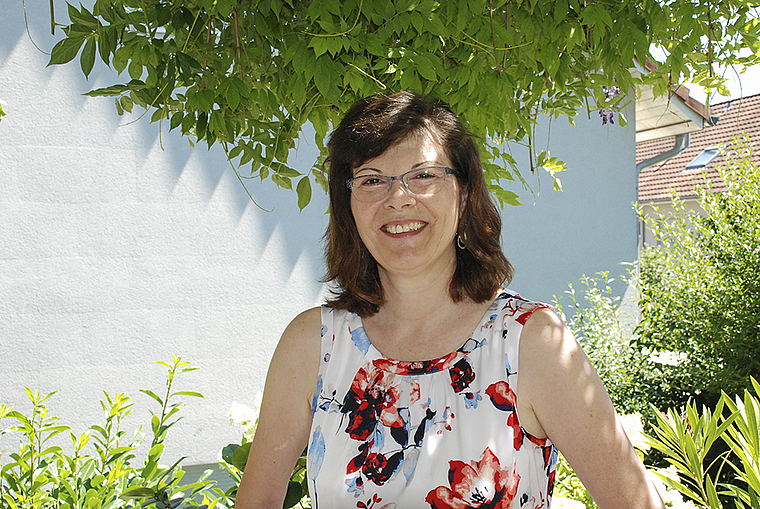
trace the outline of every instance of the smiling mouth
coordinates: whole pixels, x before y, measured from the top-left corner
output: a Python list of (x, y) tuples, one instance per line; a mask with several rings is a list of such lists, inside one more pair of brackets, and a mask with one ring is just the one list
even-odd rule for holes
[(422, 222), (417, 222), (413, 223), (409, 223), (401, 225), (400, 224), (394, 225), (389, 225), (384, 227), (383, 230), (389, 233), (393, 234), (408, 233), (406, 232), (416, 231), (422, 228), (426, 223)]

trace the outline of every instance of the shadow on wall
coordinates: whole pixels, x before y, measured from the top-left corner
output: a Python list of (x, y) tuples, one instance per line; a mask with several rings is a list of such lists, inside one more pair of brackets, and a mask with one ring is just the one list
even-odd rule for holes
[[(244, 180), (248, 193), (240, 184), (218, 144), (208, 149), (204, 142), (192, 147), (178, 131), (167, 132), (167, 121), (161, 125), (149, 122), (150, 112), (140, 119), (140, 108), (136, 106), (132, 114), (118, 116), (112, 97), (89, 98), (83, 93), (124, 80), (98, 58), (89, 79), (85, 78), (78, 65), (78, 59), (66, 65), (46, 67), (49, 51), (61, 35), (50, 35), (50, 11), (47, 3), (26, 2), (28, 28), (21, 5), (0, 20), (0, 84), (8, 115), (0, 130), (0, 135), (6, 148), (14, 146), (27, 152), (18, 163), (28, 172), (36, 174), (34, 185), (27, 189), (24, 200), (66, 203), (133, 201), (138, 202), (167, 200), (211, 202), (224, 186), (227, 211), (240, 224), (246, 211), (255, 214), (258, 229), (254, 244), (263, 245), (277, 228), (285, 239), (287, 265), (292, 268), (302, 254), (304, 232), (323, 232), (326, 225), (327, 200), (320, 188), (313, 187), (313, 201), (305, 211), (298, 212), (296, 193), (278, 188), (269, 181), (262, 183), (257, 179)], [(307, 173), (319, 155), (311, 132), (306, 132), (293, 152), (293, 166)], [(77, 174), (67, 183), (60, 169), (66, 166), (81, 167), (80, 158), (98, 161), (100, 176)], [(114, 181), (114, 185), (91, 196), (91, 183), (103, 184), (102, 178)], [(56, 2), (56, 20), (61, 23), (67, 18), (62, 5)], [(123, 149), (121, 153), (112, 153), (114, 145)], [(250, 170), (242, 167), (240, 174), (244, 177)], [(160, 164), (160, 174), (151, 171)], [(223, 186), (223, 180), (231, 181)]]

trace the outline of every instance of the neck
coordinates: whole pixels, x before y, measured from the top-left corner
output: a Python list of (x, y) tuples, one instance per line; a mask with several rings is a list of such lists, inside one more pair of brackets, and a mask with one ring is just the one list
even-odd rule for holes
[(438, 358), (455, 350), (461, 346), (483, 315), (491, 302), (476, 303), (468, 299), (454, 303), (449, 294), (449, 286), (453, 270), (453, 266), (450, 273), (431, 278), (417, 277), (395, 278), (381, 272), (381, 278), (385, 295), (385, 302), (377, 313), (364, 321), (365, 329), (376, 348), (386, 357), (399, 360), (426, 360)]
[(384, 303), (381, 309), (384, 313), (394, 316), (396, 320), (404, 320), (408, 318), (417, 321), (432, 310), (446, 307), (454, 304), (450, 296), (449, 288), (454, 271), (453, 264), (447, 273), (394, 276), (380, 269), (380, 277), (385, 299)]

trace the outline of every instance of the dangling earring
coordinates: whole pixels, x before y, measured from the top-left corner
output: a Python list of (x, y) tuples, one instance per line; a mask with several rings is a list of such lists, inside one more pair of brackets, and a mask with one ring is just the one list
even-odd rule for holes
[(461, 234), (457, 233), (456, 242), (457, 245), (459, 249), (465, 250), (466, 248), (466, 243), (465, 245), (466, 239), (467, 239), (466, 234)]

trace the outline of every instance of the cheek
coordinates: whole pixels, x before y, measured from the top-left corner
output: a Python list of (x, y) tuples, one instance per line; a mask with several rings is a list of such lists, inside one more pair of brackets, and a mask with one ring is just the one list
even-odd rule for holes
[(370, 226), (372, 216), (371, 211), (365, 205), (357, 203), (352, 198), (351, 205), (351, 210), (354, 222), (355, 225), (360, 237), (364, 240), (365, 233)]

